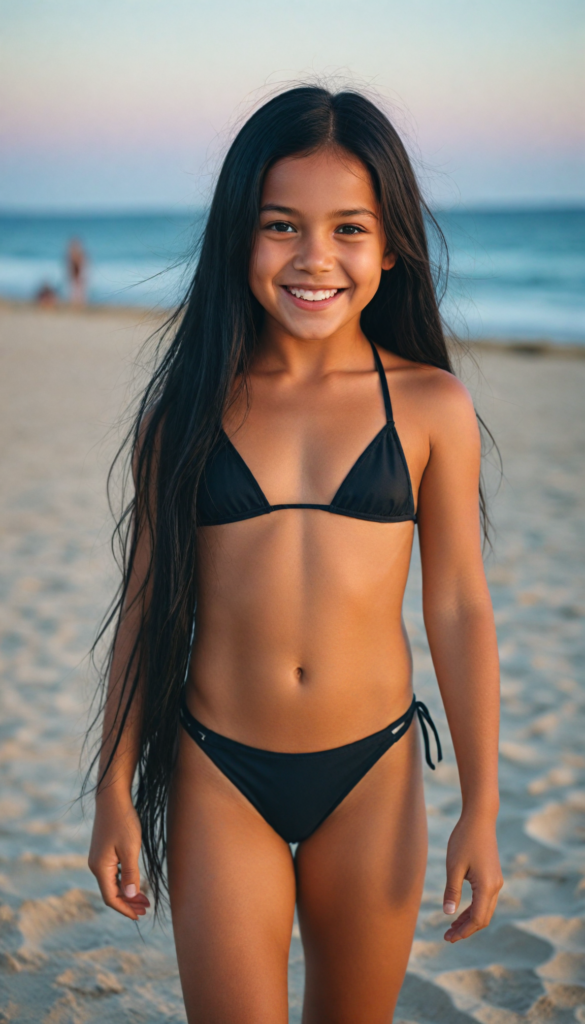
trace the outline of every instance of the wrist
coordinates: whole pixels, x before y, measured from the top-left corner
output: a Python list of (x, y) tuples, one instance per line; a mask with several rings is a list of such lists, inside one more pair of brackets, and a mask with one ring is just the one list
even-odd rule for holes
[(102, 784), (96, 792), (95, 797), (96, 807), (117, 805), (124, 807), (129, 805), (133, 805), (131, 789), (129, 784), (119, 781), (108, 783), (107, 781)]
[(462, 805), (461, 817), (467, 819), (474, 818), (483, 820), (495, 824), (499, 811), (499, 794), (493, 794), (469, 797), (469, 796), (463, 798)]

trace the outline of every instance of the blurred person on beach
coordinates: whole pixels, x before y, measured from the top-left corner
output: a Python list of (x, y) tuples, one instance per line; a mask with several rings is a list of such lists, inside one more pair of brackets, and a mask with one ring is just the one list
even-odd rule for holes
[(87, 285), (87, 259), (86, 254), (81, 243), (78, 239), (74, 238), (70, 242), (68, 247), (66, 260), (67, 268), (67, 276), (69, 288), (69, 300), (72, 306), (85, 306), (87, 297), (86, 293)]
[[(494, 620), (483, 567), (480, 427), (470, 397), (453, 374), (427, 245), (427, 230), (441, 233), (421, 196), (405, 147), (384, 112), (358, 92), (299, 86), (267, 101), (238, 132), (221, 169), (188, 296), (166, 326), (165, 344), (126, 441), (135, 487), (118, 523), (124, 579), (101, 636), (114, 629), (102, 680), (102, 727), (90, 861), (106, 905), (137, 922), (151, 905), (140, 884), (140, 853), (157, 911), (169, 900), (188, 1020), (241, 1024), (284, 1024), (288, 1020), (287, 963), (296, 904), (306, 961), (304, 1024), (386, 1024), (392, 1019), (412, 944), (426, 870), (427, 834), (420, 737), (428, 767), (441, 758), (440, 741), (427, 707), (413, 695), (411, 651), (401, 615), (416, 523), (422, 560), (425, 626), (458, 762), (463, 809), (447, 846), (443, 911), (453, 918), (444, 936), (449, 943), (463, 940), (489, 924), (502, 882), (496, 839), (499, 676)], [(456, 917), (464, 879), (471, 883), (472, 903)]]
[(44, 308), (52, 308), (57, 305), (58, 297), (56, 290), (48, 282), (43, 282), (37, 290), (34, 297), (34, 300), (36, 304)]

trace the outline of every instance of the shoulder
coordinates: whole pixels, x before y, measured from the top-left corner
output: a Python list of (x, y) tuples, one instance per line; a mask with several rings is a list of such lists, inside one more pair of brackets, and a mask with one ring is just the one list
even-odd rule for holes
[(391, 394), (395, 393), (399, 388), (401, 397), (426, 424), (432, 441), (444, 435), (462, 432), (469, 438), (480, 438), (476, 415), (471, 395), (466, 387), (453, 373), (428, 364), (412, 362), (390, 353), (383, 353), (382, 358)]

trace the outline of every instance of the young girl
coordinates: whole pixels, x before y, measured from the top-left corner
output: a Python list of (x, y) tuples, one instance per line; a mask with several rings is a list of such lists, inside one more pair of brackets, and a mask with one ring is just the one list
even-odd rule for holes
[(140, 891), (139, 850), (157, 903), (168, 890), (188, 1021), (224, 1024), (284, 1024), (287, 1020), (287, 960), (296, 903), (306, 960), (305, 1024), (386, 1024), (391, 1021), (409, 956), (425, 874), (427, 839), (419, 733), (429, 767), (441, 745), (426, 707), (413, 696), (410, 649), (401, 614), (416, 522), (421, 550), (425, 625), (462, 779), (462, 812), (448, 845), (444, 912), (456, 914), (464, 878), (472, 884), (473, 903), (451, 923), (444, 938), (455, 943), (489, 924), (502, 883), (496, 843), (498, 706), (498, 664), (494, 621), (480, 553), (480, 436), (472, 402), (451, 368), (433, 284), (425, 227), (431, 221), (402, 142), (383, 113), (359, 93), (301, 86), (278, 95), (249, 118), (228, 152), (212, 202), (195, 275), (168, 348), (142, 400), (132, 437), (135, 496), (122, 521), (131, 524), (111, 658), (90, 864), (107, 905), (136, 921), (150, 904)]

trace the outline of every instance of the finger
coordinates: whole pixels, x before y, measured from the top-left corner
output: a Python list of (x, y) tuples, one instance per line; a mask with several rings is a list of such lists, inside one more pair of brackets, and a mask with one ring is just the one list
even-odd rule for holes
[(135, 914), (140, 917), (144, 916), (151, 904), (147, 901), (141, 901), (139, 893), (136, 898), (130, 899), (126, 897), (121, 893), (119, 893), (118, 900), (134, 911)]
[(445, 914), (451, 915), (455, 914), (460, 903), (462, 887), (465, 875), (467, 869), (460, 864), (451, 865), (447, 861), (447, 882), (444, 893), (443, 902), (443, 909)]
[(126, 897), (131, 899), (136, 896), (140, 889), (140, 876), (138, 860), (139, 849), (123, 848), (118, 850), (119, 861), (120, 865), (120, 886), (122, 894)]
[(119, 888), (117, 898), (119, 902), (131, 909), (134, 913), (140, 917), (144, 916), (146, 912), (150, 907), (150, 902), (143, 893), (138, 893), (134, 898), (129, 898), (124, 895)]
[(134, 849), (124, 849), (119, 852), (120, 862), (119, 885), (120, 894), (125, 901), (139, 916), (143, 916), (150, 904), (145, 894), (140, 892), (140, 875), (138, 859), (139, 848)]
[(108, 862), (96, 865), (94, 871), (103, 900), (106, 905), (134, 921), (138, 919), (138, 914), (121, 896), (118, 880), (118, 863)]
[(444, 936), (447, 941), (454, 942), (466, 938), (488, 926), (490, 922), (497, 904), (499, 888), (494, 894), (491, 886), (484, 886), (480, 898), (476, 889), (473, 894), (472, 902), (453, 923)]
[(470, 920), (471, 908), (468, 906), (450, 926), (444, 935), (444, 939), (450, 942), (454, 942), (461, 938), (461, 933), (464, 928), (466, 928)]
[(134, 906), (142, 905), (145, 907), (150, 907), (150, 902), (146, 895), (142, 892), (138, 892), (135, 897), (131, 898), (124, 895), (120, 894), (125, 901), (130, 904)]
[(495, 894), (492, 899), (489, 905), (486, 922), (486, 927), (490, 924), (496, 909), (498, 900), (498, 894)]
[(470, 924), (476, 930), (480, 930), (487, 926), (489, 922), (490, 916), (489, 912), (493, 897), (494, 892), (493, 888), (490, 884), (483, 882), (473, 887), (472, 892), (472, 902), (470, 908)]
[(475, 926), (475, 930), (480, 930), (488, 926), (497, 904), (498, 896), (503, 884), (501, 877), (500, 878), (483, 881), (472, 886), (471, 923)]

